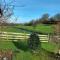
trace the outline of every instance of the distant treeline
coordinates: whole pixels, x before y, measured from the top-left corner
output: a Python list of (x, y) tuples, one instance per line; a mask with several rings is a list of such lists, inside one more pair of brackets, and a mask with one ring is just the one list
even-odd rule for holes
[(50, 18), (49, 14), (45, 14), (40, 18), (35, 20), (31, 20), (30, 22), (23, 24), (29, 26), (39, 24), (57, 24), (57, 20), (58, 21), (60, 22), (60, 13), (59, 13), (55, 15), (51, 17)]
[(60, 22), (60, 13), (57, 14), (53, 16), (49, 16), (49, 14), (45, 13), (47, 14), (43, 14), (42, 17), (34, 20), (34, 19), (27, 23), (18, 23), (20, 24), (16, 23), (9, 23), (5, 22), (1, 24), (0, 22), (1, 27), (2, 26), (8, 26), (6, 25), (10, 26), (14, 26), (21, 25), (30, 26), (34, 26), (38, 24), (51, 24), (49, 25), (53, 24), (57, 24), (57, 21)]

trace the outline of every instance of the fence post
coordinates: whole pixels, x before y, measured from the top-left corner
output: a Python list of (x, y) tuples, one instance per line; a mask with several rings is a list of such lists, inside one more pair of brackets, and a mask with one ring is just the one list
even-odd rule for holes
[(48, 33), (48, 43), (50, 39), (50, 35)]
[(6, 34), (7, 36), (7, 42), (8, 40), (8, 33)]

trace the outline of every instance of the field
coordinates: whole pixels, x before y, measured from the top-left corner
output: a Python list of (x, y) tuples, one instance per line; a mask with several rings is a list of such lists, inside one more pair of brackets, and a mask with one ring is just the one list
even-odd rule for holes
[(53, 25), (47, 25), (43, 24), (39, 24), (34, 27), (35, 26), (24, 26), (18, 25), (15, 27), (27, 29), (28, 30), (35, 31), (43, 33), (53, 33)]
[[(14, 26), (5, 26), (1, 28), (3, 29), (0, 29), (2, 31), (13, 32), (26, 32), (27, 33), (28, 32), (29, 34), (29, 31), (34, 31), (44, 33), (53, 33), (53, 25), (48, 25), (41, 24), (37, 25), (35, 27), (31, 26), (18, 25)], [(24, 31), (24, 30), (25, 30), (26, 31)]]
[[(56, 49), (57, 51), (57, 45), (52, 43), (47, 42), (43, 43), (40, 43), (39, 48), (39, 53), (35, 54), (30, 52), (28, 48), (26, 48), (27, 42), (26, 40), (20, 42), (22, 43), (20, 44), (21, 46), (19, 50), (15, 45), (14, 45), (12, 41), (1, 41), (0, 39), (0, 50), (7, 50), (11, 49), (14, 53), (14, 57), (13, 60), (55, 60), (55, 59), (49, 56), (50, 51), (51, 52), (55, 52)], [(52, 33), (53, 31), (52, 26), (42, 25), (37, 25), (34, 30), (34, 27), (30, 26), (21, 26), (19, 25), (15, 27), (18, 27), (16, 28), (11, 26), (7, 27), (9, 26), (5, 27), (4, 27), (0, 30), (6, 32), (19, 32), (17, 33), (21, 32), (30, 33), (28, 32), (17, 28), (22, 28), (33, 31), (35, 30), (36, 31), (44, 33)]]

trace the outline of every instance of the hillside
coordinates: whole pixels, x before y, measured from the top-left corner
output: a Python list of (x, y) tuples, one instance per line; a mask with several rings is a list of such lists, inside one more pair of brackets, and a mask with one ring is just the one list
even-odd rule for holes
[(5, 26), (0, 29), (0, 31), (13, 32), (26, 32), (27, 33), (28, 32), (29, 34), (29, 30), (30, 31), (34, 32), (32, 31), (43, 33), (53, 33), (53, 26), (51, 25), (47, 25), (41, 24), (39, 25), (34, 26), (36, 27), (30, 26), (19, 25), (13, 26)]

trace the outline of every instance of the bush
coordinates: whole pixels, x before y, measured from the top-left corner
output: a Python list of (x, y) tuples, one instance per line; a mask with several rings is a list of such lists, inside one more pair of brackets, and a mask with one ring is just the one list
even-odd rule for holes
[(36, 50), (38, 48), (40, 41), (39, 40), (39, 36), (35, 33), (33, 32), (30, 36), (30, 37), (28, 41), (28, 47), (33, 50)]
[(25, 51), (29, 50), (28, 49), (27, 43), (25, 41), (21, 41), (19, 40), (17, 41), (13, 41), (13, 43), (16, 47), (18, 49)]

